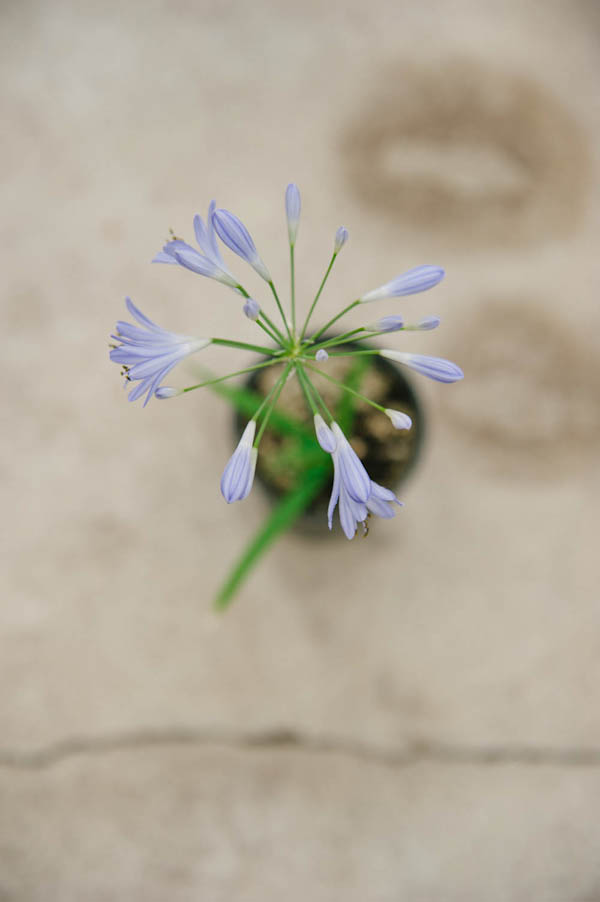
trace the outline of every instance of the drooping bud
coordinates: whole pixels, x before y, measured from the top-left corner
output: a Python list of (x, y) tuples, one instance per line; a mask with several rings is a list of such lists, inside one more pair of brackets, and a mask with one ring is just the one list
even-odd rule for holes
[(323, 419), (319, 414), (315, 414), (314, 419), (315, 431), (320, 447), (325, 451), (332, 454), (337, 444), (336, 439), (332, 431), (325, 423)]
[(226, 466), (221, 479), (221, 491), (224, 498), (229, 503), (245, 499), (251, 490), (254, 478), (257, 458), (257, 449), (252, 447), (257, 423), (252, 419), (247, 425), (237, 447)]
[(391, 409), (385, 409), (385, 413), (391, 421), (395, 429), (404, 430), (410, 429), (412, 425), (412, 420), (408, 415), (402, 412)]

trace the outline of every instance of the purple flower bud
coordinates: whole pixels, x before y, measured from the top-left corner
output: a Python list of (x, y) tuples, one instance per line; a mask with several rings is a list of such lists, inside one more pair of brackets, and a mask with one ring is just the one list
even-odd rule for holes
[(260, 306), (257, 301), (252, 298), (248, 298), (245, 303), (243, 307), (243, 313), (251, 320), (255, 322), (260, 314), (261, 310)]
[(412, 269), (398, 276), (381, 287), (367, 293), (360, 298), (361, 302), (365, 303), (391, 297), (411, 295), (430, 289), (439, 283), (445, 274), (444, 270), (438, 266), (424, 265)]
[(332, 454), (336, 447), (336, 440), (332, 431), (325, 423), (322, 417), (318, 413), (314, 417), (315, 430), (320, 447), (325, 451)]
[(382, 318), (376, 322), (365, 326), (365, 329), (369, 331), (387, 333), (401, 330), (404, 326), (404, 318), (400, 315), (390, 315)]
[(390, 350), (380, 350), (380, 355), (409, 367), (419, 373), (439, 382), (448, 383), (460, 380), (465, 377), (462, 371), (456, 364), (442, 358), (433, 357)]
[(336, 256), (347, 241), (349, 237), (348, 230), (344, 227), (339, 227), (337, 231), (335, 237), (334, 248), (334, 252)]
[(326, 350), (322, 348), (317, 351), (315, 357), (316, 361), (321, 362), (325, 361), (329, 358), (329, 354)]
[(246, 228), (238, 217), (226, 210), (220, 209), (214, 212), (212, 218), (213, 225), (220, 239), (235, 253), (251, 265), (255, 270), (265, 281), (270, 282), (271, 277), (265, 265), (259, 255), (252, 239)]
[(440, 322), (440, 318), (436, 316), (427, 316), (422, 319), (416, 324), (415, 329), (419, 331), (426, 331), (433, 330), (439, 326)]
[(221, 479), (221, 491), (224, 498), (229, 503), (245, 499), (251, 490), (254, 478), (257, 458), (257, 449), (252, 447), (256, 428), (255, 420), (251, 420), (247, 425), (237, 447), (226, 466)]
[(391, 409), (385, 409), (385, 413), (391, 421), (395, 429), (403, 430), (407, 430), (411, 428), (412, 422), (411, 418), (405, 413)]
[(301, 208), (301, 201), (299, 189), (294, 183), (290, 183), (287, 187), (285, 197), (286, 217), (287, 217), (289, 241), (292, 246), (295, 244), (299, 221)]
[(154, 393), (155, 397), (162, 400), (171, 398), (182, 394), (183, 390), (170, 387), (163, 386), (156, 389)]

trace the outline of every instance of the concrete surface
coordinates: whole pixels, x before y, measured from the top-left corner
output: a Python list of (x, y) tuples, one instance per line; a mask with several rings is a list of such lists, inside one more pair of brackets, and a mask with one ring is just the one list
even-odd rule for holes
[[(44, 3), (3, 3), (0, 55), (4, 349), (1, 470), (4, 503), (0, 627), (0, 896), (2, 902), (141, 900), (297, 899), (588, 902), (600, 898), (598, 783), (600, 768), (600, 619), (597, 571), (599, 406), (598, 295), (600, 18), (593, 3), (359, 3)], [(243, 217), (280, 285), (287, 281), (283, 189), (292, 178), (301, 186), (304, 204), (298, 251), (299, 299), (318, 284), (338, 224), (352, 234), (323, 303), (322, 314), (418, 262), (440, 262), (449, 276), (435, 292), (375, 311), (441, 315), (438, 332), (402, 338), (403, 346), (456, 359), (468, 377), (459, 386), (417, 384), (429, 413), (430, 441), (420, 468), (402, 494), (407, 507), (392, 523), (376, 522), (367, 541), (287, 535), (250, 578), (227, 616), (214, 615), (210, 603), (229, 566), (269, 508), (258, 491), (238, 507), (224, 505), (217, 485), (231, 446), (230, 411), (212, 394), (141, 407), (127, 404), (106, 341), (129, 293), (151, 317), (172, 330), (257, 339), (233, 295), (191, 273), (148, 265), (170, 227), (191, 238), (191, 219), (213, 196)], [(211, 347), (205, 361), (220, 372), (249, 358)], [(244, 278), (262, 301), (258, 279)]]

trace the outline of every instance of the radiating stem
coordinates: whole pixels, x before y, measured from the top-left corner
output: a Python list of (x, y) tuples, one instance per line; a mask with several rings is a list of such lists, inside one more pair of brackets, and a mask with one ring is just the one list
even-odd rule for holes
[(296, 324), (295, 301), (295, 244), (290, 244), (290, 268), (291, 290), (291, 307), (292, 329), (293, 334), (296, 335)]
[(256, 419), (267, 402), (272, 397), (268, 408), (262, 422), (254, 442), (254, 447), (258, 447), (260, 441), (265, 430), (271, 414), (285, 385), (288, 376), (294, 364), (291, 361), (274, 387), (253, 417), (253, 419)]
[(316, 333), (312, 336), (313, 342), (328, 329), (337, 321), (348, 312), (360, 303), (360, 300), (357, 299), (350, 304), (346, 307), (339, 313), (329, 321)]
[(307, 363), (305, 364), (307, 368), (312, 370), (330, 382), (334, 384), (377, 409), (378, 410), (385, 413), (385, 408), (370, 399), (364, 395), (353, 389), (341, 381), (336, 379), (317, 367)]
[(253, 351), (271, 356), (275, 356), (281, 354), (284, 349), (274, 349), (247, 343), (217, 338), (212, 338), (211, 340), (212, 344), (240, 349)]
[(279, 298), (273, 282), (272, 280), (268, 283), (270, 287), (278, 307), (281, 316), (287, 332), (290, 342), (293, 343), (293, 338), (287, 321)]
[[(323, 411), (330, 421), (334, 421), (334, 418), (321, 395), (316, 388), (306, 373), (302, 364), (297, 364), (297, 371), (302, 388), (307, 396), (312, 394), (319, 404), (320, 404)], [(318, 414), (318, 411), (314, 405), (308, 400), (314, 414)]]
[(221, 382), (237, 376), (242, 375), (266, 367), (272, 366), (281, 363), (281, 360), (276, 359), (253, 365), (244, 369), (230, 373), (224, 376), (213, 378), (183, 389), (181, 393), (189, 392), (196, 389)]
[(300, 338), (302, 340), (306, 332), (311, 316), (319, 299), (337, 256), (335, 250), (331, 259), (317, 293), (310, 308), (303, 326)]

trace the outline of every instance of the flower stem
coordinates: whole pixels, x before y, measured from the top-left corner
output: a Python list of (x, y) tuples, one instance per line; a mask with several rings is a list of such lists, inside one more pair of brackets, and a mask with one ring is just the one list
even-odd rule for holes
[(270, 402), (258, 432), (253, 447), (257, 448), (268, 423), (271, 414), (285, 385), (288, 376), (293, 366), (293, 362), (290, 362), (277, 382), (265, 400), (260, 406), (254, 415), (253, 419), (257, 418), (267, 402)]
[(253, 351), (271, 356), (274, 356), (281, 353), (283, 349), (277, 349), (269, 348), (252, 344), (217, 338), (211, 338), (212, 343), (217, 345)]
[(306, 367), (317, 373), (324, 378), (363, 401), (367, 403), (382, 412), (385, 412), (385, 408), (370, 399), (364, 395), (353, 389), (341, 381), (336, 379), (313, 365), (307, 363)]
[(273, 282), (272, 280), (268, 283), (270, 287), (278, 307), (281, 316), (287, 332), (290, 342), (293, 343), (293, 338), (287, 321), (279, 298)]
[(191, 386), (187, 387), (182, 390), (182, 393), (188, 392), (205, 386), (215, 384), (227, 380), (236, 376), (242, 375), (262, 368), (272, 366), (282, 362), (279, 360), (271, 360), (254, 365), (241, 370), (230, 373), (224, 376), (213, 378)]
[(346, 307), (339, 313), (329, 321), (316, 333), (312, 336), (313, 342), (324, 333), (328, 329), (338, 320), (361, 302), (357, 299), (350, 304)]
[(291, 307), (292, 329), (294, 336), (296, 332), (295, 292), (295, 258), (294, 254), (295, 250), (295, 244), (290, 244), (290, 269), (291, 291)]
[(318, 414), (318, 410), (310, 396), (312, 396), (320, 404), (323, 411), (330, 421), (334, 420), (333, 416), (322, 397), (306, 373), (302, 364), (297, 363), (296, 368), (300, 384), (307, 398), (309, 404), (314, 414)]
[(334, 251), (322, 281), (310, 308), (303, 326), (300, 338), (302, 340), (306, 332), (311, 316), (319, 299), (337, 256), (337, 253)]

